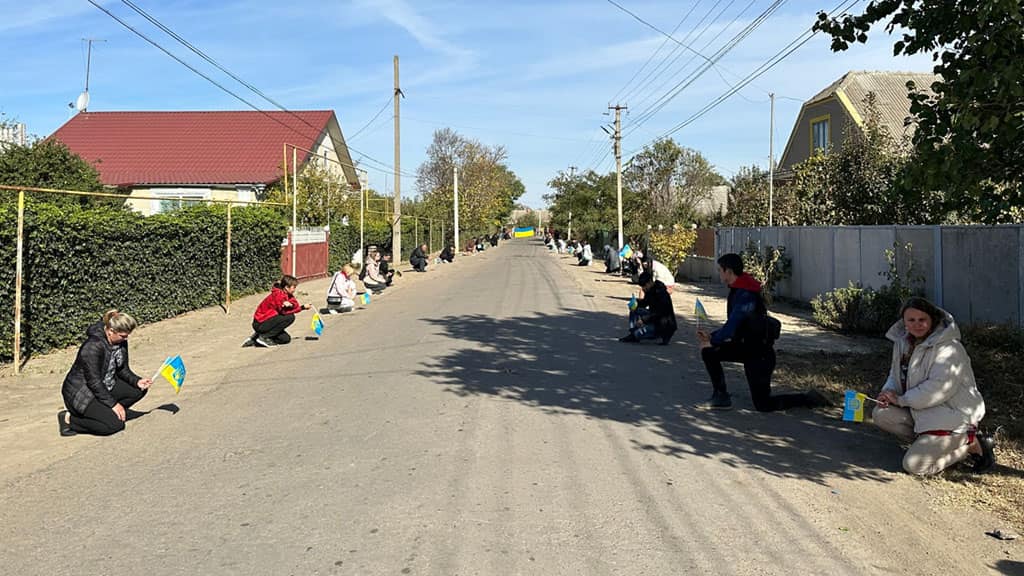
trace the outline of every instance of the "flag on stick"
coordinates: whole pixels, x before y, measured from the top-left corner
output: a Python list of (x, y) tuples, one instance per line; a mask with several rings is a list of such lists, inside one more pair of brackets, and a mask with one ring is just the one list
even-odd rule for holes
[(628, 303), (628, 309), (631, 311), (635, 311), (638, 307), (638, 301), (635, 295), (636, 294), (632, 295)]
[(694, 313), (697, 318), (705, 321), (709, 320), (707, 313), (701, 301), (697, 297), (695, 304), (695, 308)]
[(366, 289), (359, 297), (360, 302), (364, 305), (368, 305), (371, 301), (370, 291)]
[(319, 314), (315, 312), (312, 317), (311, 324), (311, 328), (318, 336), (322, 335), (324, 324)]
[(869, 399), (865, 394), (850, 390), (845, 391), (843, 421), (863, 422), (864, 418), (864, 402)]
[(633, 255), (633, 251), (631, 247), (627, 244), (619, 251), (620, 258), (625, 259), (630, 259)]
[(180, 356), (176, 356), (167, 358), (157, 373), (164, 377), (173, 387), (176, 393), (180, 392), (180, 389), (184, 382), (186, 375), (186, 368)]

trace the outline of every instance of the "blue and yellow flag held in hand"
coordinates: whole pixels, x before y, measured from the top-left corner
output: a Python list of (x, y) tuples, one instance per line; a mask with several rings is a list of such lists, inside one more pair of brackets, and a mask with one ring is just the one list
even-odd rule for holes
[(361, 304), (366, 305), (368, 305), (371, 301), (370, 291), (367, 290), (362, 293), (359, 297)]
[(158, 373), (166, 379), (174, 388), (176, 393), (180, 392), (180, 389), (184, 382), (186, 375), (186, 369), (180, 356), (176, 356), (172, 358), (170, 356), (163, 364)]
[(627, 244), (620, 250), (619, 254), (620, 258), (626, 259), (630, 259), (633, 255), (633, 251), (629, 244)]
[(631, 297), (628, 303), (628, 309), (631, 311), (635, 311), (638, 307), (638, 301), (635, 295), (631, 295)]
[(868, 398), (865, 394), (850, 390), (845, 391), (843, 421), (863, 422), (864, 418), (864, 406), (865, 402)]
[(707, 313), (701, 301), (697, 297), (695, 304), (695, 308), (694, 313), (697, 318), (705, 321), (709, 320)]
[(311, 327), (318, 336), (322, 335), (324, 324), (319, 314), (315, 312), (312, 317), (311, 323)]

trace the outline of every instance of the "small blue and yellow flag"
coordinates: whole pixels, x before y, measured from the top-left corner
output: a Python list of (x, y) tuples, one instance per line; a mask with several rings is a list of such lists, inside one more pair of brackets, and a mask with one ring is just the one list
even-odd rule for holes
[(176, 393), (178, 393), (185, 380), (186, 374), (186, 369), (180, 356), (166, 359), (158, 373), (165, 378), (174, 388)]
[(620, 258), (625, 259), (630, 259), (633, 255), (633, 251), (631, 247), (627, 244), (620, 250), (619, 254)]
[(370, 291), (366, 290), (358, 297), (362, 305), (367, 305), (371, 302), (371, 298)]
[(324, 324), (319, 314), (315, 312), (312, 317), (311, 323), (311, 327), (318, 336), (322, 335)]
[(515, 238), (524, 238), (533, 237), (535, 234), (534, 227), (516, 227), (513, 234)]
[(635, 311), (638, 307), (638, 301), (635, 295), (631, 295), (631, 297), (628, 303), (628, 309), (631, 311)]
[(848, 389), (845, 393), (843, 421), (863, 422), (864, 418), (864, 405), (867, 398), (865, 394)]
[(707, 313), (702, 303), (698, 298), (695, 303), (695, 308), (694, 312), (695, 316), (699, 319), (705, 320), (709, 320)]

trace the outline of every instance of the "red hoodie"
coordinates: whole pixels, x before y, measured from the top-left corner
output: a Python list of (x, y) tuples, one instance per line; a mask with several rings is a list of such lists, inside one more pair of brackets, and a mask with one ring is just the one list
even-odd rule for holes
[[(301, 306), (294, 296), (289, 294), (284, 290), (275, 286), (267, 297), (264, 298), (258, 306), (254, 314), (254, 319), (258, 322), (264, 322), (277, 315), (282, 314), (293, 314), (297, 313), (301, 310)], [(283, 306), (285, 302), (289, 302), (293, 305), (289, 307)]]
[(736, 278), (736, 279), (733, 283), (729, 285), (729, 288), (735, 288), (742, 289), (757, 293), (760, 293), (762, 289), (761, 283), (748, 273), (744, 272)]

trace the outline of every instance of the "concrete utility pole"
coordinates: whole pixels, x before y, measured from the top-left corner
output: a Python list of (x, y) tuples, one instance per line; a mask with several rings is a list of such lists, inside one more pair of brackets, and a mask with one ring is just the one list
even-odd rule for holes
[(774, 136), (774, 105), (775, 97), (774, 93), (770, 93), (770, 126), (769, 147), (770, 151), (769, 160), (769, 203), (768, 224), (769, 228), (773, 226), (773, 191), (774, 169), (774, 156), (773, 152)]
[(456, 165), (453, 168), (454, 196), (454, 247), (457, 252), (461, 248), (459, 236), (459, 212), (458, 189), (458, 169)]
[(618, 247), (623, 247), (623, 239), (622, 198), (622, 178), (621, 155), (621, 111), (628, 108), (625, 106), (618, 105), (608, 107), (615, 110), (615, 121), (614, 148), (616, 161), (617, 183), (617, 207)]
[(403, 95), (400, 88), (399, 79), (399, 57), (395, 54), (394, 59), (394, 158), (395, 165), (394, 170), (395, 179), (394, 192), (394, 211), (392, 252), (394, 263), (402, 261), (401, 244), (401, 203), (400, 180), (400, 99)]
[[(570, 241), (572, 238), (572, 219), (571, 198), (570, 194), (570, 205), (568, 221), (567, 241)], [(569, 166), (570, 172), (570, 178), (571, 178), (573, 187), (575, 188), (575, 174), (577, 167), (573, 165)]]

